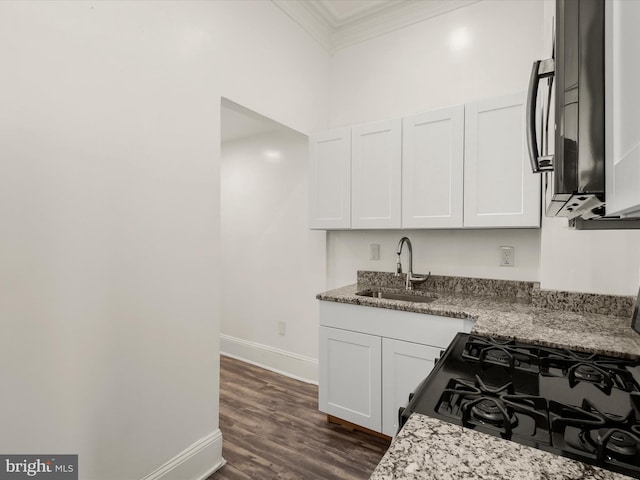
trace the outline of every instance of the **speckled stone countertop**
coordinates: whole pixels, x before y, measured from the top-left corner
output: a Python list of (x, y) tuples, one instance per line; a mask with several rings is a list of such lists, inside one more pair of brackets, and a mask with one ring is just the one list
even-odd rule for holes
[[(415, 291), (413, 293), (437, 297), (435, 301), (428, 303), (417, 303), (359, 296), (355, 293), (364, 287), (355, 284), (318, 294), (317, 298), (321, 300), (407, 311), (458, 318), (472, 318), (475, 322), (472, 333), (504, 339), (511, 339), (543, 345), (630, 358), (640, 357), (640, 335), (630, 328), (630, 317), (624, 317), (590, 313), (580, 313), (564, 310), (555, 310), (533, 306), (530, 297), (510, 297), (492, 296), (442, 291), (433, 292), (425, 291)], [(394, 287), (386, 290), (394, 291)]]
[(621, 480), (631, 478), (626, 476), (529, 447), (514, 443), (460, 426), (447, 423), (414, 412), (393, 441), (387, 452), (372, 474), (369, 480), (503, 480), (542, 480)]

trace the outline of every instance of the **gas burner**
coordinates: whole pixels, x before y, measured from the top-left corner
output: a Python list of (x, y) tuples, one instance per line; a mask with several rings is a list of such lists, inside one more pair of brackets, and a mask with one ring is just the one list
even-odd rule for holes
[(576, 380), (584, 381), (588, 381), (594, 383), (599, 383), (603, 382), (607, 374), (600, 369), (594, 365), (591, 365), (583, 363), (576, 365), (570, 369), (570, 373), (572, 371), (574, 376)]
[(437, 408), (439, 412), (449, 417), (457, 419), (462, 425), (473, 428), (477, 427), (494, 429), (505, 438), (511, 438), (512, 428), (518, 423), (512, 408), (508, 408), (502, 400), (501, 395), (514, 392), (513, 385), (509, 383), (498, 387), (487, 386), (477, 375), (474, 383), (459, 379), (452, 379), (449, 383), (448, 387), (444, 390)]
[(499, 398), (481, 397), (470, 402), (463, 406), (463, 423), (469, 423), (472, 419), (481, 423), (486, 424), (493, 425), (497, 427), (505, 428), (508, 434), (510, 435), (512, 427), (517, 424), (517, 420), (512, 410), (507, 409), (504, 403)]
[(615, 465), (627, 473), (635, 471), (637, 476), (640, 463), (640, 426), (637, 422), (635, 410), (631, 409), (626, 416), (621, 416), (605, 413), (585, 399), (581, 408), (564, 406), (552, 403), (549, 408), (552, 415), (557, 415), (552, 421), (552, 428), (555, 445), (570, 453), (575, 452), (597, 465), (608, 467)]
[(521, 435), (526, 441), (532, 439), (539, 444), (550, 444), (548, 422), (546, 411), (546, 402), (543, 398), (526, 395), (515, 394), (513, 384), (509, 383), (499, 386), (488, 385), (476, 374), (474, 383), (461, 379), (452, 379), (444, 390), (436, 407), (438, 413), (448, 418), (453, 419), (464, 426), (499, 435), (506, 439), (510, 439), (514, 435)]
[(577, 363), (568, 368), (567, 375), (571, 389), (580, 382), (589, 382), (599, 387), (604, 392), (608, 394), (610, 393), (613, 386), (613, 377), (616, 372), (606, 371), (594, 364), (582, 363)]
[(632, 433), (616, 429), (599, 429), (594, 444), (604, 448), (606, 455), (612, 458), (624, 459), (624, 460), (639, 456), (640, 439)]
[(613, 388), (619, 389), (628, 392), (638, 391), (639, 388), (631, 373), (626, 369), (624, 369), (625, 363), (616, 363), (600, 361), (597, 356), (595, 361), (585, 361), (563, 358), (546, 357), (541, 359), (540, 364), (540, 371), (543, 376), (547, 376), (563, 378), (567, 378), (570, 388), (574, 388), (577, 384), (584, 383), (593, 384), (605, 394), (610, 395)]
[(501, 426), (504, 422), (505, 417), (504, 413), (505, 409), (497, 403), (497, 401), (493, 399), (479, 399), (481, 400), (470, 407), (470, 413), (472, 417), (481, 421)]
[(604, 428), (589, 430), (581, 430), (574, 428), (565, 432), (568, 445), (579, 451), (594, 455), (598, 464), (602, 465), (608, 461), (617, 461), (623, 463), (635, 463), (640, 457), (640, 438), (634, 433), (615, 428)]
[[(471, 414), (470, 408), (475, 406), (474, 413), (480, 412), (479, 416), (489, 417), (488, 411), (492, 409), (496, 409), (505, 408), (501, 405), (497, 407), (496, 402), (502, 394), (513, 394), (514, 390), (511, 383), (506, 384), (499, 387), (493, 387), (486, 385), (476, 374), (474, 383), (461, 379), (451, 379), (447, 387), (443, 391), (440, 403), (440, 407), (443, 411), (447, 411), (451, 415), (463, 419)], [(476, 404), (486, 400), (480, 407)], [(489, 408), (487, 402), (492, 403), (493, 407)]]

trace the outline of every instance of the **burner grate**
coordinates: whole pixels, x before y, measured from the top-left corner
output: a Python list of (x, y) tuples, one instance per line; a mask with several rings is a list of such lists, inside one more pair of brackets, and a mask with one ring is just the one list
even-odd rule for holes
[(512, 340), (502, 340), (476, 335), (458, 334), (427, 379), (420, 386), (402, 415), (404, 420), (414, 411), (452, 423), (621, 473), (640, 479), (640, 360), (622, 359), (601, 355), (526, 344)]
[(572, 407), (551, 402), (550, 407), (552, 438), (553, 445), (561, 450), (563, 454), (599, 466), (637, 477), (640, 476), (640, 426), (635, 408), (631, 408), (625, 417), (604, 412), (589, 401), (585, 399), (581, 407)]
[(581, 383), (585, 383), (592, 384), (607, 395), (611, 394), (613, 388), (628, 392), (638, 392), (640, 389), (629, 370), (625, 369), (625, 362), (616, 363), (601, 361), (596, 358), (590, 361), (579, 360), (568, 358), (560, 358), (546, 357), (540, 359), (540, 373), (544, 376), (563, 378), (568, 380), (570, 389)]
[(462, 379), (451, 379), (447, 387), (443, 391), (435, 411), (445, 416), (456, 421), (466, 427), (499, 435), (506, 439), (511, 439), (514, 435), (540, 442), (546, 445), (550, 444), (548, 422), (546, 411), (546, 402), (543, 398), (535, 396), (515, 394), (513, 383), (509, 383), (499, 386), (486, 385), (477, 374), (473, 383)]

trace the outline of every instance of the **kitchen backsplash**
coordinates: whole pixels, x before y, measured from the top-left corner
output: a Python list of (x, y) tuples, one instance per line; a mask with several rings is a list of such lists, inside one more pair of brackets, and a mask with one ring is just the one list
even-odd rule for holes
[[(533, 306), (544, 308), (577, 312), (631, 317), (636, 298), (632, 296), (607, 295), (576, 292), (549, 290), (541, 290), (538, 282), (516, 281), (448, 276), (432, 275), (428, 281), (420, 285), (416, 285), (413, 289), (423, 291), (444, 291), (465, 294), (489, 296), (514, 297), (524, 299), (530, 299)], [(391, 272), (357, 271), (357, 281), (359, 288), (377, 287), (388, 288), (404, 288), (405, 282), (405, 274), (398, 276)]]
[[(414, 287), (415, 290), (444, 291), (466, 294), (490, 296), (515, 297), (520, 298), (530, 298), (535, 282), (528, 282), (448, 276), (431, 275), (428, 281)], [(359, 286), (404, 288), (406, 273), (396, 277), (394, 273), (388, 272), (357, 271), (357, 282)]]
[(581, 313), (593, 313), (607, 315), (612, 315), (626, 317), (631, 317), (633, 310), (635, 300), (635, 296), (621, 296), (550, 290), (542, 290), (535, 287), (532, 291), (532, 304), (537, 307), (570, 311)]

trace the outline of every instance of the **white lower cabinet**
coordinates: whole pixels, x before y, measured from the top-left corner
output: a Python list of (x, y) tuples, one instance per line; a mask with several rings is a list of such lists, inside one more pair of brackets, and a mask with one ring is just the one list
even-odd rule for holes
[(382, 433), (389, 436), (393, 436), (397, 433), (399, 425), (399, 409), (407, 406), (409, 393), (414, 391), (416, 387), (431, 371), (440, 352), (440, 348), (387, 338), (382, 338)]
[(324, 386), (319, 391), (319, 404), (324, 412), (375, 431), (381, 431), (381, 378), (379, 372), (382, 348), (381, 337), (333, 328), (320, 327), (321, 357), (327, 361), (320, 369), (320, 383)]
[(319, 406), (320, 411), (374, 431), (393, 437), (398, 431), (398, 409), (407, 405), (408, 396), (430, 372), (440, 351), (446, 347), (458, 332), (470, 332), (474, 322), (468, 319), (457, 319), (417, 313), (324, 301), (320, 301)]

